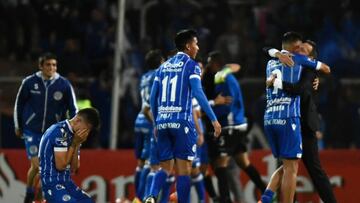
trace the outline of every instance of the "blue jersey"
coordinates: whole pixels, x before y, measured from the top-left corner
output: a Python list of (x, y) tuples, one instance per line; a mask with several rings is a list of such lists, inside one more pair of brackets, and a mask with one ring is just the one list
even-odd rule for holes
[(72, 142), (73, 132), (69, 123), (68, 120), (66, 120), (53, 125), (47, 129), (42, 138), (40, 144), (39, 154), (40, 166), (40, 172), (41, 180), (43, 185), (47, 185), (55, 183), (63, 183), (71, 180), (70, 177), (71, 172), (70, 171), (70, 165), (68, 165), (64, 171), (60, 171), (56, 169), (55, 162), (55, 152), (60, 151), (66, 152), (71, 144)]
[(244, 104), (242, 94), (239, 83), (236, 79), (233, 74), (227, 74), (224, 81), (217, 83), (215, 87), (215, 91), (216, 95), (221, 94), (224, 96), (232, 96), (232, 103), (229, 105), (217, 105), (213, 107), (214, 112), (220, 123), (223, 127), (228, 126), (239, 125), (247, 122), (244, 115), (245, 111), (244, 108)]
[[(300, 117), (300, 96), (296, 95), (292, 95), (286, 92), (279, 88), (270, 87), (266, 89), (266, 94), (267, 104), (265, 112), (264, 119), (290, 118), (295, 117)], [(293, 57), (295, 64), (293, 67), (288, 67), (283, 64), (277, 59), (273, 59), (268, 61), (266, 69), (266, 77), (269, 78), (273, 74), (277, 75), (277, 77), (283, 81), (290, 83), (296, 83), (299, 81), (304, 65), (308, 68), (317, 69), (319, 68), (321, 63), (315, 60), (313, 60), (303, 55), (295, 54)]]
[[(155, 76), (155, 70), (151, 70), (147, 72), (141, 77), (140, 84), (140, 93), (142, 104), (142, 109), (145, 107), (150, 107), (150, 93)], [(135, 124), (137, 126), (141, 126), (145, 125), (150, 126), (152, 125), (149, 120), (145, 117), (142, 110), (141, 110), (138, 115), (136, 119)]]
[(153, 114), (156, 115), (156, 123), (169, 123), (180, 120), (193, 121), (192, 112), (192, 91), (190, 83), (190, 79), (195, 78), (200, 79), (201, 70), (197, 62), (192, 59), (186, 54), (182, 52), (178, 52), (175, 56), (172, 57), (160, 66), (156, 73), (154, 81), (154, 85), (157, 85), (158, 93), (156, 100), (156, 110), (158, 111)]

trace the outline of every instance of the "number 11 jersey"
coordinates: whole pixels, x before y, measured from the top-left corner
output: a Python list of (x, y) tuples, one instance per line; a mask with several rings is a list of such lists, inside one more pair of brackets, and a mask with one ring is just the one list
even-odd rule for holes
[(192, 92), (190, 84), (190, 79), (195, 78), (200, 79), (201, 70), (197, 62), (192, 59), (186, 54), (182, 52), (178, 52), (178, 53), (169, 59), (164, 63), (160, 67), (157, 71), (154, 81), (154, 85), (158, 85), (159, 95), (156, 102), (157, 106), (157, 111), (156, 123), (169, 123), (180, 120), (193, 121), (192, 110)]

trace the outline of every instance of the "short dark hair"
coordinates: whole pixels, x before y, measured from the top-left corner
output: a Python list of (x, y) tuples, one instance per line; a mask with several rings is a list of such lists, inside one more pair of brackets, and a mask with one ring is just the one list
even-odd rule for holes
[(197, 35), (196, 31), (189, 29), (185, 29), (187, 30), (182, 30), (177, 33), (174, 40), (176, 48), (180, 51), (186, 50), (185, 49), (186, 44), (192, 40), (193, 40), (194, 37), (197, 37)]
[(77, 115), (85, 119), (85, 121), (91, 125), (92, 127), (91, 131), (98, 131), (100, 127), (100, 117), (99, 113), (97, 109), (90, 107), (92, 108), (86, 108), (82, 109), (77, 112)]
[(318, 54), (317, 50), (317, 46), (315, 42), (311, 40), (308, 39), (304, 42), (310, 44), (312, 47), (313, 48), (309, 55), (310, 56), (314, 58), (317, 58)]
[(162, 50), (156, 49), (155, 50), (151, 50), (147, 53), (145, 57), (145, 61), (146, 69), (150, 70), (158, 68), (161, 64), (164, 59), (163, 55), (161, 51)]
[(219, 51), (213, 51), (209, 53), (208, 56), (211, 60), (212, 61), (218, 63), (222, 66), (224, 65), (224, 58), (223, 54)]
[(38, 60), (39, 64), (42, 65), (43, 65), (43, 63), (47, 60), (53, 59), (57, 60), (57, 58), (55, 54), (48, 52), (44, 53), (38, 58)]
[(288, 44), (298, 41), (302, 41), (302, 37), (301, 34), (298, 33), (293, 31), (288, 31), (290, 32), (286, 32), (283, 36), (282, 38), (282, 42), (283, 46), (284, 44)]

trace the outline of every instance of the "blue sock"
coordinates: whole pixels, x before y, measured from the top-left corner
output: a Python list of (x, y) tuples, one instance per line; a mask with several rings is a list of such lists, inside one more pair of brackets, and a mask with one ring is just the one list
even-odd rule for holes
[(200, 203), (204, 203), (205, 201), (205, 188), (203, 179), (204, 179), (202, 174), (200, 172), (199, 174), (193, 177), (192, 180), (192, 184), (195, 186), (197, 194), (198, 194), (199, 201)]
[(152, 185), (155, 174), (156, 173), (152, 171), (148, 174), (147, 178), (145, 188), (144, 198), (149, 196), (151, 185)]
[(139, 199), (143, 199), (144, 197), (146, 181), (147, 181), (147, 177), (150, 171), (150, 167), (149, 166), (145, 166), (142, 171), (140, 177), (139, 185), (138, 188), (138, 192), (137, 194)]
[(190, 193), (191, 181), (190, 176), (189, 176), (182, 175), (177, 177), (176, 190), (177, 188), (178, 203), (189, 203), (190, 201)]
[(172, 185), (175, 181), (175, 177), (172, 175), (170, 175), (166, 180), (166, 181), (163, 186), (162, 189), (162, 193), (161, 197), (159, 201), (159, 203), (167, 203), (169, 199), (170, 191), (170, 189)]
[(156, 198), (159, 194), (160, 190), (164, 184), (168, 175), (167, 174), (164, 170), (160, 169), (161, 170), (157, 171), (155, 175), (150, 189), (149, 196), (152, 196)]
[(139, 197), (138, 195), (139, 189), (140, 178), (141, 174), (142, 168), (138, 166), (139, 167), (136, 167), (135, 175), (134, 180), (135, 188), (136, 196)]
[(268, 189), (267, 188), (261, 197), (261, 199), (262, 203), (271, 203), (274, 195), (274, 192)]

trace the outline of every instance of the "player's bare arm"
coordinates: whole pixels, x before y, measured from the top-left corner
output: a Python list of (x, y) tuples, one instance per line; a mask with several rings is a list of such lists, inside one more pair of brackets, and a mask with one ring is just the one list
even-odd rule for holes
[(145, 114), (146, 119), (152, 123), (153, 123), (154, 120), (151, 112), (150, 106), (145, 106), (142, 111), (143, 111), (144, 116)]

